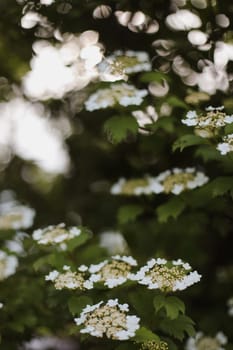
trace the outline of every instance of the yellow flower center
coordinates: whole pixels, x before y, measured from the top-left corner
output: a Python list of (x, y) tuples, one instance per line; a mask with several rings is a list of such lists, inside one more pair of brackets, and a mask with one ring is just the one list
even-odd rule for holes
[(0, 229), (6, 229), (4, 230), (10, 229), (12, 228), (14, 223), (19, 222), (22, 218), (23, 217), (19, 214), (8, 214), (0, 216)]
[(197, 343), (197, 349), (200, 350), (218, 350), (220, 346), (218, 340), (210, 337), (202, 337)]
[(143, 343), (140, 349), (141, 350), (168, 350), (168, 344), (166, 342), (160, 341), (159, 343), (154, 341), (148, 341), (144, 343)]
[(85, 325), (88, 326), (93, 326), (96, 331), (101, 333), (101, 334), (105, 333), (107, 337), (107, 338), (116, 339), (118, 338), (114, 335), (119, 331), (126, 330), (126, 314), (120, 311), (119, 311), (117, 307), (111, 307), (107, 305), (100, 307), (87, 315), (87, 320), (86, 318)]
[(101, 274), (101, 280), (104, 281), (110, 278), (116, 278), (123, 277), (127, 277), (127, 276), (131, 269), (131, 266), (125, 262), (113, 260), (102, 267), (99, 273)]
[(130, 180), (125, 183), (122, 187), (122, 191), (121, 191), (123, 194), (130, 195), (134, 193), (135, 189), (140, 187), (144, 187), (148, 186), (148, 180), (146, 179), (133, 179), (135, 180)]
[(186, 275), (187, 271), (181, 266), (174, 266), (170, 268), (166, 266), (162, 265), (156, 265), (145, 275), (149, 276), (151, 279), (152, 283), (157, 283), (159, 287), (160, 290), (167, 292), (172, 291), (175, 283), (178, 281), (182, 280)]
[(43, 234), (42, 240), (44, 241), (44, 240), (48, 242), (46, 243), (53, 243), (55, 239), (57, 239), (59, 237), (64, 236), (64, 239), (67, 239), (69, 235), (69, 232), (65, 229), (57, 227), (56, 227), (52, 229), (47, 231)]
[(85, 281), (81, 273), (74, 272), (70, 271), (68, 271), (60, 275), (55, 279), (55, 288), (59, 290), (63, 289), (64, 288), (73, 289), (77, 289), (84, 290), (85, 289), (83, 285)]
[(186, 172), (182, 173), (174, 174), (168, 176), (163, 182), (164, 190), (165, 193), (170, 193), (176, 184), (177, 185), (183, 185), (185, 189), (186, 187), (187, 189), (187, 183), (194, 180), (195, 176), (193, 173), (185, 173)]

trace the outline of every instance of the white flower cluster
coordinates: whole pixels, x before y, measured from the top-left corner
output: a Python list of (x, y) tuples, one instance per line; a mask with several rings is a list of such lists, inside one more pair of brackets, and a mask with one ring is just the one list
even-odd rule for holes
[(114, 105), (119, 104), (122, 106), (136, 105), (140, 105), (143, 101), (143, 97), (144, 97), (149, 93), (144, 89), (140, 90), (136, 89), (133, 85), (131, 85), (124, 83), (116, 83), (118, 84), (113, 84), (108, 88), (100, 89), (90, 96), (85, 103), (86, 111), (92, 111), (97, 110), (102, 108), (106, 108), (116, 106)]
[(153, 258), (134, 275), (132, 279), (136, 280), (140, 284), (148, 286), (148, 289), (160, 289), (161, 291), (170, 292), (172, 291), (183, 290), (195, 283), (199, 282), (201, 277), (196, 271), (191, 272), (191, 267), (188, 263), (184, 263), (181, 259), (175, 260), (170, 262), (165, 259), (160, 258), (156, 259)]
[(18, 261), (17, 257), (13, 256), (14, 255), (9, 255), (5, 252), (1, 250), (0, 251), (0, 281), (5, 279), (9, 276), (15, 273), (16, 269), (18, 265)]
[(225, 136), (224, 136), (222, 140), (223, 142), (218, 143), (216, 148), (221, 154), (222, 155), (226, 155), (228, 153), (233, 151), (233, 134), (229, 134)]
[(64, 272), (60, 272), (56, 270), (51, 271), (48, 275), (44, 276), (46, 281), (51, 281), (53, 282), (56, 289), (60, 290), (66, 288), (66, 289), (77, 290), (77, 289), (81, 290), (85, 290), (92, 289), (93, 287), (93, 283), (94, 282), (89, 279), (85, 279), (85, 274), (82, 272), (71, 271), (71, 267), (66, 265), (63, 268)]
[(182, 169), (178, 168), (174, 168), (174, 169), (163, 172), (157, 176), (157, 180), (163, 187), (164, 194), (165, 193), (172, 193), (177, 195), (184, 191), (185, 190), (189, 190), (194, 189), (198, 187), (200, 187), (207, 183), (209, 179), (203, 172), (198, 171), (194, 168), (188, 168)]
[(228, 300), (227, 304), (228, 308), (228, 312), (229, 316), (232, 316), (233, 318), (233, 297), (232, 297)]
[(30, 98), (37, 100), (46, 100), (50, 98), (60, 99), (67, 93), (74, 90), (78, 90), (82, 89), (98, 77), (97, 65), (101, 62), (103, 56), (102, 47), (98, 41), (99, 37), (98, 33), (94, 31), (86, 31), (79, 35), (67, 33), (56, 37), (61, 41), (54, 46), (48, 41), (42, 40), (38, 41), (33, 44), (33, 50), (35, 54), (31, 61), (31, 70), (23, 77), (23, 85), (25, 94)]
[(198, 115), (196, 111), (190, 111), (186, 114), (186, 118), (182, 119), (182, 123), (187, 125), (188, 126), (194, 126), (195, 128), (195, 133), (202, 137), (207, 138), (215, 136), (218, 132), (218, 129), (228, 124), (229, 124), (233, 123), (233, 115), (228, 115), (224, 112), (223, 111), (224, 107), (222, 106), (218, 107), (214, 107), (210, 106), (206, 108), (206, 113)]
[(35, 214), (35, 210), (26, 206), (22, 205), (18, 202), (14, 200), (10, 201), (8, 201), (0, 203), (0, 230), (10, 230), (25, 229), (31, 227), (33, 223)]
[(137, 265), (136, 260), (130, 256), (125, 256), (115, 255), (111, 259), (102, 261), (98, 264), (92, 264), (88, 269), (89, 273), (91, 274), (90, 279), (92, 281), (105, 283), (103, 284), (109, 288), (113, 288), (120, 285), (124, 283), (128, 280), (130, 280), (133, 275), (132, 272), (132, 268)]
[(75, 322), (78, 326), (83, 325), (85, 326), (79, 331), (82, 333), (87, 333), (93, 336), (98, 337), (103, 337), (105, 334), (107, 338), (111, 339), (122, 340), (126, 340), (130, 338), (135, 336), (136, 330), (140, 327), (139, 324), (140, 318), (134, 315), (128, 315), (129, 308), (128, 304), (120, 304), (117, 299), (110, 299), (105, 303), (102, 301), (97, 304), (91, 306), (87, 305), (83, 310), (79, 318), (75, 318)]
[(64, 223), (60, 223), (62, 224), (55, 225), (51, 225), (43, 229), (38, 229), (34, 231), (32, 236), (35, 241), (37, 241), (38, 244), (45, 245), (61, 244), (62, 243), (70, 240), (80, 235), (81, 233), (81, 229), (74, 227), (66, 228)]
[(188, 350), (208, 350), (206, 349), (215, 350), (225, 350), (225, 346), (223, 346), (227, 344), (227, 338), (222, 332), (218, 332), (215, 337), (205, 336), (202, 332), (198, 332), (195, 337), (192, 337), (188, 339), (185, 349)]
[(151, 177), (147, 176), (141, 179), (137, 179), (127, 180), (121, 177), (111, 188), (110, 192), (115, 195), (119, 194), (128, 195), (141, 195), (158, 194), (163, 192), (167, 194), (170, 193), (177, 195), (186, 190), (190, 190), (202, 186), (208, 182), (209, 178), (202, 172), (198, 171), (194, 168), (187, 168), (183, 169), (177, 168), (160, 173), (157, 177)]
[(149, 56), (146, 52), (140, 51), (135, 51), (129, 50), (125, 51), (117, 50), (111, 55), (107, 57), (104, 61), (100, 63), (99, 67), (100, 75), (100, 79), (103, 81), (112, 81), (123, 80), (121, 79), (127, 80), (127, 74), (131, 74), (144, 71), (149, 71), (153, 68), (150, 62)]
[(105, 231), (100, 234), (100, 246), (104, 248), (108, 251), (108, 253), (112, 255), (117, 254), (124, 254), (128, 252), (128, 245), (124, 237), (120, 232), (112, 231)]

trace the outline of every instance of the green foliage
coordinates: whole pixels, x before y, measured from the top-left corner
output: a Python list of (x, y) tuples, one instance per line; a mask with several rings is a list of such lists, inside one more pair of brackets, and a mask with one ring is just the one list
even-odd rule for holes
[(171, 217), (175, 219), (183, 212), (186, 206), (186, 204), (182, 198), (178, 197), (173, 197), (164, 204), (161, 205), (156, 208), (156, 212), (158, 216), (158, 221), (162, 223), (167, 222), (167, 220)]
[(86, 307), (86, 305), (92, 305), (93, 303), (91, 298), (86, 296), (72, 296), (68, 301), (68, 306), (70, 311), (73, 316), (76, 316), (80, 314), (84, 307)]
[(219, 177), (214, 180), (209, 184), (213, 197), (216, 197), (221, 196), (226, 194), (233, 189), (233, 178), (230, 176), (226, 176), (224, 177)]
[(130, 205), (126, 205), (119, 208), (118, 213), (118, 220), (120, 224), (125, 224), (136, 220), (138, 216), (139, 216), (143, 213), (144, 209), (142, 206), (134, 204)]
[[(232, 326), (226, 303), (232, 295), (232, 280), (233, 160), (232, 151), (223, 156), (217, 148), (223, 136), (233, 132), (233, 123), (220, 121), (216, 128), (208, 125), (210, 138), (197, 137), (195, 127), (185, 126), (180, 119), (188, 111), (196, 111), (201, 117), (209, 105), (217, 107), (224, 103), (228, 116), (233, 114), (231, 78), (232, 62), (230, 55), (233, 40), (232, 1), (205, 1), (205, 8), (201, 8), (201, 1), (124, 0), (88, 1), (53, 1), (49, 7), (38, 0), (27, 1), (1, 0), (0, 5), (1, 20), (0, 25), (0, 117), (1, 121), (0, 182), (1, 190), (12, 189), (20, 203), (36, 209), (36, 221), (28, 228), (15, 229), (17, 225), (7, 226), (18, 217), (4, 212), (7, 194), (0, 195), (0, 348), (9, 350), (24, 349), (24, 343), (36, 337), (51, 336), (61, 339), (72, 338), (76, 348), (91, 350), (139, 350), (145, 341), (166, 341), (170, 350), (184, 349), (187, 338), (195, 334), (193, 318), (198, 330), (212, 338), (219, 330), (227, 335), (229, 344), (220, 346), (226, 350), (233, 349)], [(124, 305), (127, 315), (135, 315), (139, 320), (140, 328), (128, 339), (119, 340), (80, 333), (83, 325), (77, 326), (74, 320), (86, 306), (117, 299)], [(111, 195), (109, 190), (116, 178), (155, 180), (158, 174), (167, 170), (194, 167), (209, 176), (209, 182), (197, 189), (199, 183), (185, 187), (185, 191), (177, 195), (165, 190), (160, 193), (152, 190), (153, 183), (148, 185), (148, 194), (131, 196)], [(203, 276), (199, 284), (179, 293), (147, 288), (148, 270), (140, 282), (131, 275), (146, 269), (151, 257), (164, 258), (170, 262), (179, 259), (186, 261)], [(46, 173), (42, 161), (28, 155), (33, 151), (33, 131), (30, 127), (34, 109), (40, 112), (36, 123), (49, 121), (59, 150), (59, 161), (62, 165), (65, 151), (70, 161), (70, 167), (57, 173)], [(105, 101), (101, 100), (92, 114), (86, 107), (87, 96), (95, 95), (101, 88), (124, 83), (147, 91), (146, 98), (126, 107), (114, 97), (115, 104), (111, 103), (102, 108)], [(81, 235), (63, 241), (55, 240), (50, 244), (39, 244), (33, 238), (34, 229), (60, 223), (81, 228)], [(181, 30), (169, 26), (168, 15), (182, 15), (181, 11), (186, 10), (199, 17), (202, 24), (200, 30), (207, 34), (206, 45), (202, 46), (192, 42), (192, 20)], [(45, 94), (37, 98), (31, 98), (24, 89), (25, 75), (37, 66), (36, 59), (46, 46), (55, 56), (44, 61), (46, 76), (40, 71), (38, 84), (30, 87)], [(229, 61), (219, 70), (222, 84), (216, 78), (211, 86), (200, 86), (200, 79), (215, 67), (216, 52), (225, 47), (224, 59)], [(132, 62), (137, 61), (137, 53), (141, 51), (139, 62), (129, 73), (114, 61), (115, 50), (122, 50), (122, 58)], [(38, 11), (40, 22), (30, 29), (22, 28), (21, 18), (28, 11)], [(162, 264), (152, 272), (152, 277), (161, 281), (173, 278)], [(46, 148), (49, 157), (53, 153), (38, 127), (39, 143), (36, 148), (37, 155)], [(112, 255), (126, 255), (126, 251), (137, 260), (138, 266), (127, 264), (127, 257), (122, 258), (117, 266), (111, 259)], [(69, 71), (76, 80), (72, 89), (65, 93), (67, 86), (65, 71)], [(4, 276), (5, 254), (11, 255), (10, 276)], [(56, 284), (58, 277), (67, 273), (68, 277), (64, 288)], [(108, 309), (106, 327), (118, 321)], [(95, 49), (103, 59), (99, 64), (93, 64)], [(63, 69), (54, 74), (52, 64), (56, 67), (56, 57)], [(105, 278), (120, 284), (108, 288)], [(109, 239), (102, 243), (102, 232), (109, 232)], [(78, 274), (80, 284), (74, 287), (73, 280)], [(16, 100), (27, 104), (27, 108), (18, 107)], [(185, 19), (173, 21), (174, 25), (183, 25)], [(174, 176), (168, 187), (176, 184), (178, 177)], [(196, 73), (201, 78), (189, 85)], [(123, 276), (127, 281), (121, 284), (116, 278)], [(174, 273), (186, 274), (179, 266)], [(93, 264), (100, 264), (92, 275)], [(139, 111), (138, 118), (132, 114), (135, 109)], [(102, 315), (97, 317), (97, 325), (101, 323)], [(190, 174), (184, 173), (184, 183)], [(140, 69), (140, 59), (145, 61)]]
[(173, 151), (179, 150), (182, 152), (185, 148), (202, 144), (207, 144), (208, 142), (205, 138), (195, 135), (191, 134), (187, 134), (182, 136), (175, 141), (172, 148)]
[(166, 333), (180, 340), (183, 340), (186, 334), (190, 336), (192, 336), (195, 334), (194, 323), (190, 318), (184, 315), (180, 315), (175, 319), (166, 319), (162, 321), (161, 320), (160, 326), (161, 330)]
[(179, 315), (180, 313), (184, 314), (185, 310), (185, 306), (183, 302), (178, 298), (173, 296), (169, 296), (167, 297), (163, 295), (157, 295), (156, 297), (155, 295), (153, 302), (155, 310), (157, 313), (160, 309), (164, 308), (169, 319), (170, 318), (172, 320), (176, 319)]
[(132, 116), (125, 116), (119, 115), (121, 116), (116, 116), (112, 117), (105, 122), (104, 125), (104, 130), (107, 135), (109, 141), (114, 144), (121, 143), (119, 142), (125, 141), (130, 137), (135, 137), (137, 133), (138, 129), (138, 125), (136, 119)]
[(160, 341), (160, 338), (155, 334), (148, 329), (144, 327), (140, 327), (140, 329), (136, 331), (136, 336), (135, 334), (134, 340), (138, 341), (139, 342), (143, 342), (151, 340), (158, 342)]

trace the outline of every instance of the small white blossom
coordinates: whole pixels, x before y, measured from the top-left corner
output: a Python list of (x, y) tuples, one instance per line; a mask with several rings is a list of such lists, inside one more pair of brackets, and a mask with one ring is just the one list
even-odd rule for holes
[(86, 111), (92, 111), (97, 110), (103, 108), (113, 107), (118, 104), (123, 106), (134, 105), (139, 105), (143, 102), (143, 98), (149, 93), (145, 89), (141, 90), (136, 89), (133, 85), (122, 83), (118, 83), (116, 84), (112, 84), (109, 88), (99, 89), (95, 93), (91, 95), (85, 103)]
[(88, 305), (83, 310), (79, 318), (75, 318), (75, 323), (80, 326), (81, 325), (85, 326), (79, 331), (82, 333), (87, 333), (93, 336), (98, 337), (103, 337), (105, 334), (107, 338), (111, 339), (126, 340), (130, 338), (135, 336), (135, 332), (139, 327), (139, 323), (140, 319), (136, 316), (127, 314), (128, 308), (128, 304), (120, 304), (117, 299), (110, 299), (105, 305), (103, 301), (97, 304), (92, 306)]
[(18, 264), (18, 258), (13, 255), (9, 255), (5, 252), (1, 250), (0, 251), (0, 281), (5, 279), (11, 275), (13, 275), (15, 272), (17, 268)]
[(40, 2), (43, 6), (44, 5), (48, 6), (52, 4), (55, 0), (40, 0)]
[[(159, 117), (155, 109), (152, 105), (148, 105), (145, 109), (146, 110), (137, 110), (132, 112), (132, 114), (135, 118), (140, 128), (145, 128), (146, 126), (156, 122), (157, 121)], [(149, 130), (139, 130), (140, 133), (146, 134), (150, 133)]]
[(219, 143), (218, 144), (216, 148), (217, 148), (217, 149), (221, 154), (222, 155), (226, 155), (228, 153), (233, 151), (233, 134), (229, 134), (223, 137), (223, 142)]
[(107, 231), (100, 234), (100, 246), (106, 249), (111, 255), (114, 254), (122, 254), (127, 253), (128, 249), (128, 246), (126, 241), (123, 236), (120, 232), (112, 231)]
[(53, 270), (55, 271), (51, 271), (48, 275), (45, 276), (45, 280), (50, 281), (56, 281), (54, 280), (58, 277), (59, 273), (57, 270)]
[(24, 255), (26, 254), (24, 249), (23, 240), (26, 238), (24, 237), (29, 237), (29, 235), (23, 232), (16, 232), (14, 237), (10, 240), (8, 240), (5, 242), (5, 246), (9, 251), (18, 255)]

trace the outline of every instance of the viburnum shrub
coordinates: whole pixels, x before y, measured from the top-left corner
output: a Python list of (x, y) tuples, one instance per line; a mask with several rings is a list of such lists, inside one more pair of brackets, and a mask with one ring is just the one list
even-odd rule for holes
[(233, 241), (233, 115), (232, 86), (233, 37), (231, 1), (183, 0), (107, 1), (12, 0), (0, 6), (5, 9), (1, 27), (0, 127), (0, 346), (2, 350), (75, 350), (79, 349), (98, 350), (233, 350), (233, 279), (232, 245)]

